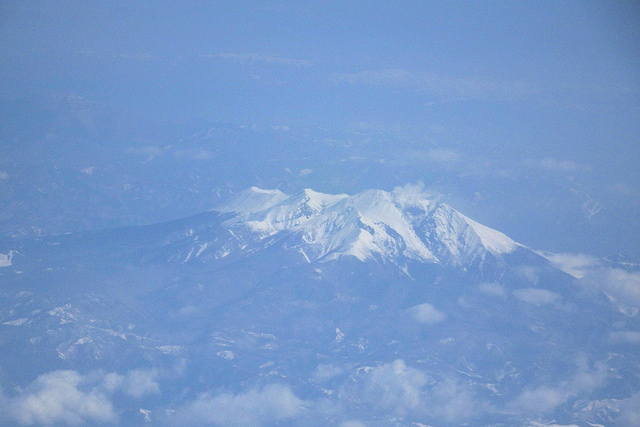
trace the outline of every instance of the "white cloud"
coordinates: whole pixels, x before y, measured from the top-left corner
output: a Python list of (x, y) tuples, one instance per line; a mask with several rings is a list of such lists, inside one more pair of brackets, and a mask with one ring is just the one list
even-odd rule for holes
[(640, 272), (630, 272), (622, 269), (614, 268), (593, 271), (589, 276), (584, 278), (589, 282), (594, 283), (600, 287), (611, 297), (618, 302), (627, 305), (631, 305), (635, 307), (640, 307)]
[(446, 314), (436, 309), (435, 307), (428, 303), (424, 303), (411, 307), (407, 311), (412, 317), (416, 322), (421, 323), (432, 325), (442, 322), (446, 319)]
[(524, 391), (512, 404), (512, 407), (516, 409), (520, 412), (531, 413), (546, 413), (558, 406), (570, 398), (572, 394), (570, 390), (563, 388), (556, 388), (549, 386), (542, 386), (537, 388)]
[(204, 394), (181, 408), (176, 413), (173, 420), (175, 425), (212, 425), (235, 426), (249, 426), (272, 425), (276, 422), (292, 418), (302, 413), (305, 402), (297, 397), (289, 387), (273, 383), (262, 388), (255, 388), (239, 394), (224, 393), (216, 395)]
[(123, 375), (116, 373), (105, 374), (99, 371), (93, 371), (84, 376), (73, 370), (61, 370), (49, 372), (39, 376), (29, 385), (13, 396), (6, 396), (0, 392), (0, 425), (4, 422), (23, 425), (47, 425), (58, 424), (71, 425), (109, 423), (117, 422), (118, 418), (111, 401), (111, 396), (118, 390), (133, 398), (139, 398), (149, 394), (160, 394), (160, 389), (156, 381), (157, 371), (152, 369), (135, 369)]
[(470, 387), (463, 383), (450, 379), (445, 379), (434, 386), (430, 392), (428, 398), (431, 405), (431, 411), (434, 416), (449, 423), (456, 423), (476, 416), (483, 411)]
[(640, 426), (640, 393), (636, 393), (628, 398), (620, 400), (618, 407), (619, 409), (619, 414), (616, 420), (619, 422), (619, 425), (632, 426)]
[(122, 391), (126, 394), (134, 398), (140, 398), (147, 395), (154, 394), (160, 394), (160, 389), (156, 379), (158, 375), (156, 369), (137, 369), (128, 372), (124, 377), (122, 385)]
[(565, 272), (577, 278), (582, 278), (590, 270), (600, 265), (600, 261), (593, 256), (581, 254), (562, 253), (558, 254), (540, 254), (545, 257), (555, 266)]
[(352, 400), (365, 403), (369, 406), (368, 411), (384, 413), (386, 417), (390, 414), (402, 417), (427, 417), (436, 419), (447, 425), (458, 423), (476, 416), (482, 413), (482, 406), (469, 386), (454, 379), (446, 378), (436, 381), (421, 370), (407, 366), (403, 360), (399, 359), (377, 367), (367, 368), (355, 387), (343, 389), (340, 395)]
[(402, 186), (394, 187), (393, 194), (398, 203), (404, 208), (415, 207), (423, 207), (424, 203), (429, 200), (432, 201), (442, 198), (439, 194), (433, 193), (427, 190), (422, 182), (418, 182), (417, 184), (406, 184)]
[(347, 421), (340, 424), (339, 427), (366, 427), (366, 425), (359, 421), (355, 420), (350, 420), (352, 421)]
[(549, 412), (566, 402), (571, 398), (578, 396), (583, 393), (590, 392), (604, 385), (609, 376), (608, 370), (606, 364), (602, 363), (596, 363), (594, 368), (589, 368), (587, 360), (583, 357), (579, 357), (576, 363), (576, 373), (569, 379), (561, 382), (555, 386), (549, 385), (545, 385), (535, 388), (528, 389), (523, 392), (511, 402), (510, 407), (520, 413), (529, 414), (541, 414)]
[(97, 423), (108, 422), (115, 422), (117, 418), (110, 400), (96, 385), (87, 384), (84, 378), (75, 371), (67, 370), (60, 370), (41, 375), (30, 385), (16, 397), (3, 399), (3, 403), (0, 411), (5, 417), (22, 425), (49, 425), (61, 423), (69, 425), (77, 425), (89, 422)]
[(321, 364), (317, 366), (312, 375), (312, 379), (317, 382), (324, 382), (329, 380), (337, 376), (342, 374), (344, 370), (340, 367), (330, 364)]
[(562, 254), (542, 254), (558, 268), (579, 279), (581, 284), (591, 288), (600, 290), (606, 293), (612, 301), (621, 311), (632, 315), (640, 310), (640, 271), (628, 271), (621, 268), (610, 268), (598, 259), (588, 255), (564, 253)]
[(478, 287), (479, 291), (485, 295), (494, 296), (504, 296), (505, 292), (504, 288), (498, 283), (481, 283)]
[(519, 300), (527, 303), (539, 306), (551, 304), (554, 304), (562, 298), (559, 294), (544, 289), (534, 288), (521, 288), (513, 291), (513, 295)]
[(403, 415), (410, 411), (423, 408), (426, 396), (424, 389), (428, 382), (427, 376), (421, 371), (407, 366), (403, 360), (396, 360), (370, 370), (365, 377), (361, 392), (361, 398), (366, 400), (376, 408), (382, 409), (399, 415)]
[(621, 312), (634, 317), (640, 310), (640, 272), (636, 271), (628, 271), (618, 268), (595, 267), (591, 270), (585, 269), (579, 282), (587, 287), (604, 292), (610, 300)]

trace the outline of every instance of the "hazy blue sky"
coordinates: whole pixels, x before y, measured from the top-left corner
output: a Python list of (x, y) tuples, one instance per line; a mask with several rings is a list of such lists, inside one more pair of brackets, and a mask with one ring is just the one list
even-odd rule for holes
[(259, 1), (209, 2), (62, 2), (4, 2), (0, 9), (0, 33), (2, 97), (7, 98), (57, 91), (78, 95), (122, 109), (176, 117), (198, 117), (233, 122), (378, 128), (408, 134), (431, 134), (445, 142), (512, 144), (520, 149), (556, 154), (575, 160), (613, 159), (611, 146), (619, 151), (620, 166), (630, 169), (638, 158), (640, 71), (640, 6), (635, 2), (417, 2), (348, 1), (342, 2)]
[(57, 94), (79, 96), (122, 113), (164, 120), (202, 119), (237, 124), (281, 125), (385, 132), (441, 146), (443, 162), (462, 155), (490, 157), (495, 172), (512, 159), (549, 173), (577, 176), (593, 195), (615, 194), (615, 203), (640, 207), (640, 4), (635, 1), (534, 2), (416, 1), (272, 1), (150, 2), (37, 1), (31, 2), (3, 2), (0, 8), (0, 101)]

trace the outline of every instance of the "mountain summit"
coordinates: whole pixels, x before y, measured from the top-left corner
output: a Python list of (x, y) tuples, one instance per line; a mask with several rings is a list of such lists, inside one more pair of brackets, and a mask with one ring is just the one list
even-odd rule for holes
[(326, 194), (307, 189), (290, 196), (278, 190), (267, 190), (251, 187), (216, 207), (216, 211), (234, 213), (235, 217), (227, 221), (226, 225), (231, 229), (249, 231), (257, 241), (268, 241), (275, 236), (296, 235), (299, 241), (293, 245), (309, 262), (333, 260), (345, 256), (353, 256), (360, 260), (378, 259), (397, 264), (405, 264), (408, 260), (452, 266), (463, 266), (482, 261), (488, 257), (497, 257), (514, 251), (522, 246), (500, 232), (475, 222), (446, 204), (428, 195), (417, 187), (405, 186), (389, 192), (381, 190), (367, 190), (352, 196)]

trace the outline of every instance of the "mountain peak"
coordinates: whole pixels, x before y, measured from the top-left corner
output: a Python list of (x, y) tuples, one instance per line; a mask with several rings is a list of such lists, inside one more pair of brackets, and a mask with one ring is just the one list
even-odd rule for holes
[(292, 195), (288, 195), (278, 190), (267, 190), (251, 187), (221, 205), (217, 210), (237, 213), (236, 217), (228, 221), (228, 227), (247, 229), (257, 242), (272, 236), (295, 236), (295, 243), (288, 246), (300, 251), (308, 262), (334, 259), (344, 256), (353, 256), (362, 261), (377, 258), (400, 265), (405, 265), (408, 260), (456, 266), (462, 266), (491, 255), (497, 257), (515, 250), (519, 245), (502, 233), (474, 221), (415, 186), (398, 187), (391, 192), (374, 189), (361, 192), (352, 196), (344, 194), (327, 194), (308, 189)]

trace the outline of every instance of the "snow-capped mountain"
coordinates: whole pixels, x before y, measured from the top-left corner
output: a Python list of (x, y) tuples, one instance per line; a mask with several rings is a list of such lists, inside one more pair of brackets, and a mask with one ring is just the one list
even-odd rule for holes
[(221, 212), (232, 212), (237, 215), (225, 223), (232, 230), (243, 229), (252, 232), (257, 240), (264, 241), (280, 234), (296, 235), (300, 241), (292, 246), (299, 251), (308, 262), (332, 260), (344, 256), (352, 256), (362, 261), (375, 258), (398, 264), (404, 264), (406, 260), (454, 266), (470, 265), (489, 256), (498, 257), (522, 247), (502, 233), (477, 223), (444, 203), (434, 200), (415, 187), (398, 188), (390, 192), (379, 190), (368, 190), (352, 196), (324, 194), (307, 189), (293, 195), (288, 195), (276, 190), (265, 190), (252, 187), (215, 208)]
[[(478, 223), (414, 186), (387, 191), (369, 190), (350, 196), (305, 190), (292, 194), (252, 187), (195, 216), (149, 226), (108, 229), (96, 232), (0, 241), (0, 425), (58, 424), (359, 426), (524, 425), (634, 426), (640, 395), (638, 312), (639, 302), (633, 292), (640, 273), (622, 262), (584, 273), (593, 259), (543, 256), (497, 231)], [(44, 402), (63, 408), (57, 416), (33, 410)]]

